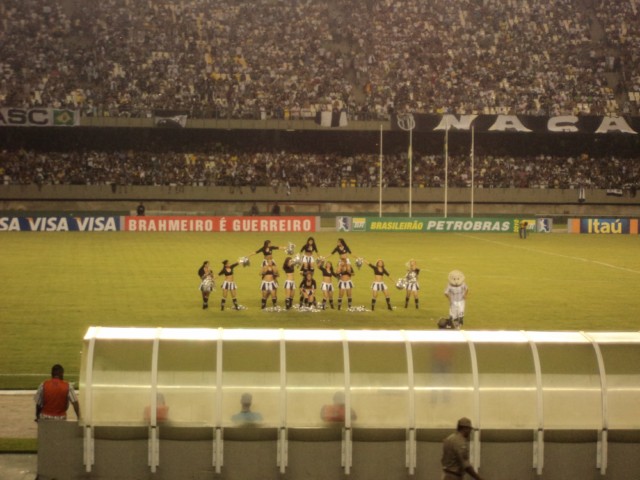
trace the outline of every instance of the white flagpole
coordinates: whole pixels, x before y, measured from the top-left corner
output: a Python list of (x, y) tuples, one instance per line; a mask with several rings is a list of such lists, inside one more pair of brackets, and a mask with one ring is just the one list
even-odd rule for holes
[(447, 212), (448, 204), (448, 136), (449, 126), (447, 123), (445, 134), (445, 143), (444, 147), (445, 159), (445, 173), (444, 204), (444, 217), (447, 218), (448, 216)]
[(380, 125), (380, 143), (379, 166), (379, 217), (382, 217), (382, 187), (383, 177), (382, 179), (383, 171), (383, 127), (384, 126)]
[(408, 157), (409, 163), (409, 218), (413, 217), (412, 216), (412, 155), (412, 135), (413, 129), (410, 130), (409, 145), (409, 153)]
[(474, 132), (474, 126), (472, 126), (471, 131), (471, 148), (470, 152), (471, 162), (471, 218), (474, 218), (474, 190), (475, 186), (474, 175), (475, 171), (474, 166), (474, 137), (475, 139)]

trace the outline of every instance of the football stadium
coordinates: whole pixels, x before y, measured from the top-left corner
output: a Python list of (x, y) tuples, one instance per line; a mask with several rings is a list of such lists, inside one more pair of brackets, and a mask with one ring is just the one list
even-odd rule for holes
[(640, 42), (640, 16), (637, 1), (545, 0), (498, 1), (390, 0), (374, 1), (188, 0), (5, 0), (0, 7), (0, 269), (3, 273), (0, 291), (0, 405), (10, 418), (0, 430), (0, 479), (446, 479), (637, 480), (640, 469), (640, 359), (639, 298), (640, 72), (635, 46)]

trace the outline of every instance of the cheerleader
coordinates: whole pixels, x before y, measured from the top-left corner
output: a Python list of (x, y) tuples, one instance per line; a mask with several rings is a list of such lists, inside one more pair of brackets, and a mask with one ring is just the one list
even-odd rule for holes
[(352, 253), (343, 238), (339, 238), (337, 245), (331, 253), (331, 254), (338, 253), (340, 257), (340, 260), (342, 260), (349, 264), (349, 260), (348, 255)]
[(262, 253), (264, 258), (262, 263), (263, 267), (266, 263), (273, 264), (273, 251), (280, 249), (280, 247), (272, 245), (270, 240), (265, 240), (263, 246), (254, 253), (249, 256), (252, 256), (256, 254)]
[[(308, 272), (313, 276), (315, 270), (311, 263), (302, 263), (300, 267), (301, 283), (306, 277)], [(305, 300), (304, 292), (300, 289), (299, 302), (299, 303), (300, 308), (303, 304)]]
[(278, 276), (278, 271), (276, 266), (273, 261), (269, 264), (264, 264), (261, 271), (262, 280), (261, 285), (262, 297), (261, 308), (265, 309), (268, 297), (271, 297), (273, 306), (275, 307), (277, 303), (277, 291), (278, 285), (276, 280)]
[(320, 307), (324, 310), (328, 301), (331, 309), (334, 309), (333, 294), (334, 290), (333, 283), (333, 277), (339, 277), (334, 270), (331, 261), (326, 261), (319, 264), (319, 268), (322, 275), (322, 279), (321, 288), (323, 295), (322, 306)]
[(338, 285), (339, 291), (338, 306), (338, 310), (341, 309), (343, 298), (346, 293), (348, 306), (350, 309), (352, 305), (352, 294), (353, 284), (351, 277), (355, 274), (350, 264), (347, 260), (341, 259), (338, 265), (337, 276), (339, 280)]
[(291, 257), (287, 257), (284, 262), (283, 267), (283, 271), (285, 272), (286, 278), (284, 286), (285, 296), (285, 306), (287, 310), (291, 308), (293, 303), (293, 299), (296, 286), (294, 278), (295, 269), (295, 265)]
[(300, 286), (300, 289), (303, 295), (304, 305), (308, 307), (317, 306), (315, 293), (317, 286), (316, 282), (311, 271), (307, 269), (305, 277)]
[(210, 294), (213, 289), (214, 283), (213, 273), (211, 270), (209, 260), (203, 262), (202, 266), (199, 268), (197, 273), (201, 280), (201, 283), (199, 288), (201, 292), (203, 303), (202, 308), (207, 310), (208, 306), (208, 302)]
[(303, 255), (302, 256), (302, 265), (304, 266), (306, 265), (313, 271), (315, 260), (313, 254), (318, 252), (314, 237), (309, 237), (306, 242), (303, 246), (300, 251)]
[(377, 260), (376, 264), (373, 265), (363, 259), (364, 263), (371, 267), (374, 272), (374, 281), (371, 286), (372, 292), (371, 309), (375, 311), (375, 306), (378, 294), (381, 290), (385, 295), (387, 306), (389, 310), (393, 309), (391, 305), (388, 288), (384, 281), (384, 275), (389, 276), (389, 273), (386, 269), (382, 260)]
[(411, 259), (408, 263), (408, 269), (406, 277), (406, 289), (405, 308), (407, 308), (411, 297), (414, 297), (415, 307), (417, 310), (419, 307), (419, 294), (420, 286), (419, 288), (418, 278), (420, 271), (415, 260)]
[(218, 274), (219, 277), (224, 277), (224, 280), (222, 284), (222, 293), (223, 297), (221, 300), (221, 310), (224, 310), (227, 297), (229, 292), (231, 292), (232, 300), (235, 310), (239, 310), (236, 295), (237, 297), (237, 286), (234, 280), (234, 268), (240, 264), (236, 263), (230, 264), (228, 260), (224, 260), (222, 270)]

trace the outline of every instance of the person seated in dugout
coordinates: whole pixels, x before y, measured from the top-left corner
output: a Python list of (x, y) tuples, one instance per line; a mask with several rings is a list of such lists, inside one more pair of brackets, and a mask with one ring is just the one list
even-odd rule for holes
[[(343, 392), (337, 391), (333, 397), (333, 403), (322, 406), (320, 416), (323, 421), (331, 423), (344, 423), (345, 419), (345, 413), (346, 409), (345, 402), (345, 396)], [(351, 421), (355, 421), (357, 418), (355, 411), (351, 408)]]
[[(156, 400), (156, 422), (161, 423), (166, 422), (168, 419), (169, 406), (165, 402), (165, 396), (161, 393), (157, 393)], [(150, 423), (151, 419), (151, 406), (146, 406), (144, 410), (144, 417), (145, 423)]]
[(241, 409), (238, 413), (234, 414), (231, 418), (232, 422), (237, 425), (243, 425), (247, 426), (252, 425), (256, 425), (264, 421), (261, 413), (252, 411), (252, 395), (249, 393), (243, 393), (240, 400), (241, 405)]

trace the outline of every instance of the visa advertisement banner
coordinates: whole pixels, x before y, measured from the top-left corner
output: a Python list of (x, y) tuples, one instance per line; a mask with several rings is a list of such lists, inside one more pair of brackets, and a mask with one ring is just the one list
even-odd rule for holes
[(502, 233), (511, 233), (517, 231), (514, 219), (496, 218), (451, 218), (445, 219), (424, 217), (414, 218), (398, 217), (400, 218), (386, 217), (336, 217), (336, 231), (369, 232), (441, 232)]
[(638, 234), (638, 219), (601, 218), (581, 218), (579, 219), (569, 219), (568, 224), (568, 229), (569, 233), (596, 234)]
[(196, 216), (91, 216), (84, 217), (56, 216), (11, 217), (0, 217), (0, 231), (22, 231), (55, 232), (74, 231), (87, 232), (110, 231), (151, 232), (315, 232), (320, 230), (320, 217), (312, 216), (290, 216), (248, 217), (236, 216), (230, 217)]
[(121, 217), (117, 216), (75, 217), (64, 216), (60, 217), (52, 216), (50, 217), (44, 216), (38, 217), (0, 217), (0, 231), (32, 231), (47, 232), (70, 231), (92, 232), (105, 231), (120, 231)]
[(203, 216), (128, 216), (124, 218), (123, 230), (139, 232), (315, 232), (320, 230), (320, 218), (313, 216), (277, 216), (255, 217), (231, 216), (225, 217)]

